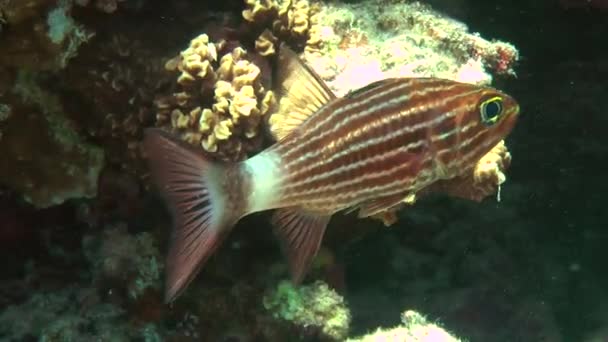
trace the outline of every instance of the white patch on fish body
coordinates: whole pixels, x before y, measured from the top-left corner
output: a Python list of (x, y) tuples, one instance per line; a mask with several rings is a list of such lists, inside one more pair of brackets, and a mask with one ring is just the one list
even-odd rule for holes
[(200, 181), (205, 184), (208, 192), (200, 195), (203, 196), (208, 196), (211, 203), (211, 215), (210, 219), (213, 227), (221, 224), (220, 219), (225, 215), (226, 197), (220, 185), (224, 175), (222, 174), (223, 170), (212, 164)]
[(263, 152), (245, 161), (244, 166), (246, 170), (250, 175), (251, 187), (251, 191), (248, 198), (248, 212), (252, 213), (255, 212), (271, 209), (275, 207), (279, 194), (280, 185), (282, 176), (280, 166), (281, 159), (275, 152)]

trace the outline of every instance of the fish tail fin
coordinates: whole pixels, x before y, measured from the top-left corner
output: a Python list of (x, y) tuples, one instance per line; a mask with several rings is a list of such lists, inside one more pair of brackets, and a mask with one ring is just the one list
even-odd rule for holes
[(202, 266), (221, 244), (239, 218), (245, 214), (245, 200), (240, 190), (238, 178), (240, 174), (237, 164), (224, 164), (211, 161), (193, 148), (159, 129), (147, 129), (144, 138), (144, 148), (148, 157), (153, 178), (171, 210), (174, 222), (170, 245), (166, 263), (166, 281), (165, 300), (170, 303), (181, 294), (195, 277)]

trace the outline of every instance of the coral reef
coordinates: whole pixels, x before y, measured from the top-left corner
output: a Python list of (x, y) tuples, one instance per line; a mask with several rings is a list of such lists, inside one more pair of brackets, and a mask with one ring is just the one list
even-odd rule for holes
[(350, 342), (375, 342), (379, 341), (394, 342), (401, 342), (405, 341), (410, 342), (459, 342), (460, 340), (436, 324), (429, 322), (427, 318), (415, 311), (408, 310), (402, 313), (402, 325), (389, 329), (384, 329), (380, 328), (374, 332), (358, 338), (350, 338), (345, 341)]
[(491, 73), (510, 75), (514, 74), (513, 67), (518, 58), (518, 52), (513, 46), (505, 42), (485, 40), (476, 34), (469, 33), (466, 25), (444, 16), (417, 2), (387, 2), (375, 0), (357, 4), (351, 4), (336, 2), (322, 5), (316, 17), (318, 37), (324, 42), (318, 50), (305, 52), (304, 57), (337, 95), (341, 95), (375, 81), (389, 77), (439, 77), (473, 83), (488, 84), (491, 80)]
[(350, 313), (344, 302), (343, 298), (332, 290), (322, 282), (318, 281), (310, 285), (306, 285), (298, 288), (291, 283), (286, 281), (282, 281), (278, 285), (276, 289), (264, 297), (263, 301), (265, 309), (271, 311), (274, 317), (291, 322), (295, 325), (307, 330), (309, 335), (311, 329), (318, 329), (318, 335), (338, 341), (344, 340), (348, 332), (350, 321)]
[(70, 341), (99, 339), (117, 341), (126, 341), (132, 330), (124, 320), (125, 312), (120, 308), (110, 304), (99, 304), (87, 306), (84, 304), (95, 290), (73, 286), (53, 293), (42, 293), (34, 294), (24, 303), (18, 306), (11, 306), (5, 309), (0, 315), (0, 334), (10, 341), (21, 341), (31, 339), (36, 339), (42, 341)]
[(130, 174), (140, 176), (145, 173), (139, 144), (143, 129), (153, 125), (155, 121), (154, 99), (157, 93), (171, 82), (171, 76), (167, 75), (163, 67), (163, 60), (171, 54), (162, 50), (168, 46), (160, 44), (151, 45), (148, 38), (142, 37), (143, 34), (126, 31), (117, 33), (110, 31), (99, 29), (94, 41), (80, 49), (79, 54), (65, 70), (55, 86), (62, 102), (68, 104), (67, 114), (72, 121), (76, 123), (81, 134), (89, 137), (103, 147), (106, 152), (106, 164)]
[(2, 11), (4, 24), (11, 27), (10, 34), (4, 34), (0, 44), (0, 48), (3, 52), (0, 56), (0, 68), (13, 67), (21, 67), (33, 70), (44, 70), (64, 68), (70, 59), (76, 56), (78, 48), (84, 43), (90, 40), (94, 33), (86, 29), (81, 25), (75, 22), (70, 13), (72, 6), (71, 1), (61, 0), (54, 7), (53, 2), (32, 0), (22, 1), (13, 1), (5, 0), (0, 3)]
[[(85, 236), (83, 240), (83, 248), (90, 263), (93, 267), (92, 272), (93, 281), (101, 288), (106, 286), (102, 284), (118, 284), (127, 289), (129, 298), (134, 300), (140, 297), (147, 291), (154, 291), (159, 292), (161, 283), (160, 277), (163, 267), (163, 263), (155, 240), (150, 233), (144, 232), (134, 235), (129, 234), (125, 225), (106, 228), (100, 237), (92, 235)], [(137, 253), (133, 253), (135, 249)]]
[[(225, 160), (240, 160), (252, 152), (260, 149), (262, 141), (261, 129), (262, 119), (274, 106), (274, 94), (263, 83), (260, 67), (250, 60), (251, 56), (243, 49), (237, 46), (228, 52), (224, 53), (228, 46), (225, 42), (211, 43), (207, 35), (203, 34), (190, 41), (190, 46), (175, 58), (167, 62), (166, 69), (180, 73), (177, 80), (180, 90), (171, 96), (162, 98), (156, 102), (158, 107), (157, 124), (161, 126), (167, 126), (178, 132), (185, 141), (199, 146)], [(209, 102), (206, 98), (213, 98), (213, 103)]]
[(20, 193), (25, 200), (39, 207), (46, 207), (59, 204), (71, 198), (95, 197), (97, 190), (97, 178), (104, 163), (104, 154), (102, 149), (88, 143), (73, 131), (71, 123), (66, 117), (65, 111), (57, 97), (38, 84), (39, 80), (31, 73), (23, 71), (18, 74), (11, 96), (11, 105), (4, 105), (4, 119), (0, 123), (1, 140), (0, 151), (6, 164), (11, 166), (0, 169), (1, 183)]

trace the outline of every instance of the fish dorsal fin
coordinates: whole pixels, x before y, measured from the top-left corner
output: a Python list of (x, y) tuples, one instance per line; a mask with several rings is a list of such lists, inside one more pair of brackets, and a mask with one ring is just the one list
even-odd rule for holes
[(272, 133), (277, 140), (282, 139), (297, 127), (310, 116), (336, 97), (319, 76), (309, 67), (288, 47), (284, 44), (281, 44), (278, 57), (277, 78), (280, 100), (279, 108), (277, 113), (273, 114), (270, 123), (270, 128)]
[(313, 260), (319, 249), (330, 216), (320, 216), (300, 210), (297, 208), (286, 208), (277, 210), (273, 217), (273, 224), (275, 228), (275, 233), (279, 239), (285, 254), (286, 254), (293, 282), (297, 284), (304, 278)]

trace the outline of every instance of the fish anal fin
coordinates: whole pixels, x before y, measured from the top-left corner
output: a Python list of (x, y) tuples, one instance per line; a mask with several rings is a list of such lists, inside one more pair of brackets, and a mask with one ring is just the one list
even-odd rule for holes
[(278, 112), (272, 115), (270, 123), (270, 129), (275, 138), (279, 140), (283, 138), (291, 132), (310, 116), (336, 97), (319, 76), (309, 67), (290, 49), (284, 44), (280, 45), (278, 57), (277, 78), (277, 84), (279, 91), (280, 99)]
[(306, 212), (298, 208), (284, 208), (276, 211), (273, 217), (273, 223), (275, 232), (281, 243), (283, 250), (287, 257), (292, 279), (295, 284), (300, 283), (305, 276), (314, 258), (318, 251), (327, 225), (331, 216), (323, 216)]

